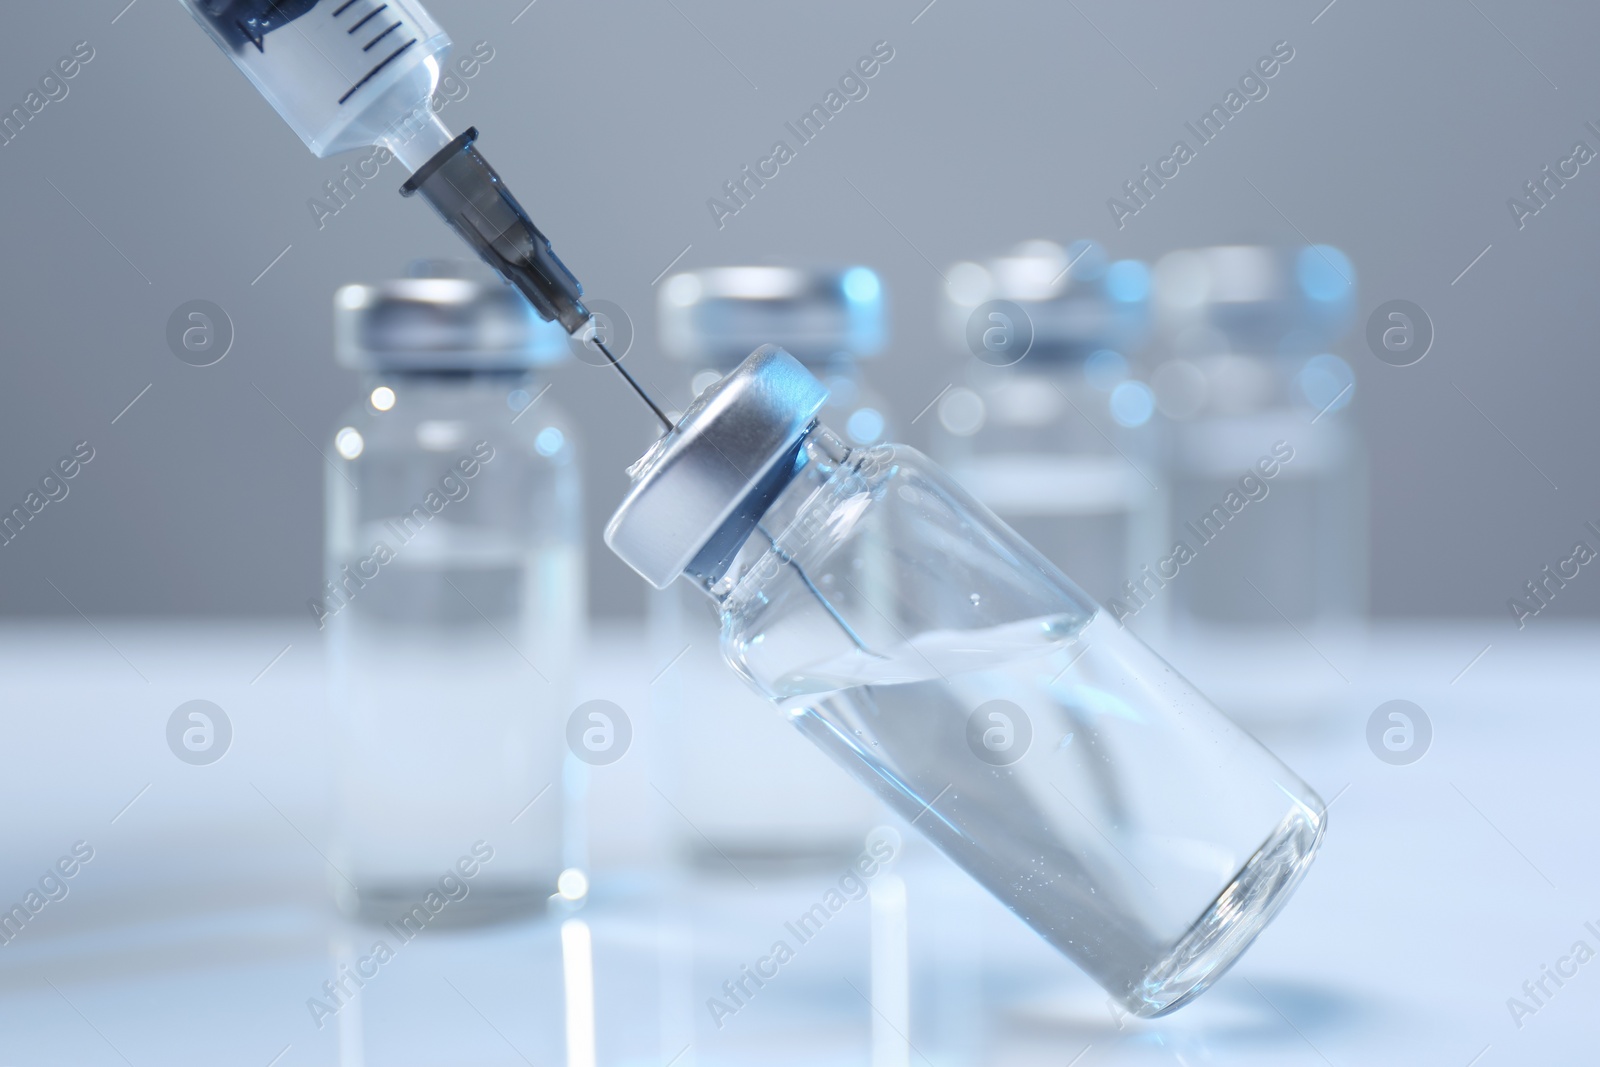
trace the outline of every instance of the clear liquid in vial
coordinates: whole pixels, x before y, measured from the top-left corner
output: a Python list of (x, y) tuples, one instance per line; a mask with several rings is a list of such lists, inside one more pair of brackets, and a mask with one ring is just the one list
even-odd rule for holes
[(329, 621), (342, 644), (340, 702), (346, 736), (340, 768), (342, 873), (354, 883), (353, 907), (371, 918), (391, 918), (414, 903), (480, 838), (496, 852), (474, 879), (469, 899), (452, 907), (452, 916), (486, 918), (543, 907), (563, 863), (561, 780), (565, 746), (562, 734), (576, 653), (576, 622), (582, 614), (581, 553), (568, 546), (529, 547), (515, 539), (448, 529), (441, 519), (408, 544), (399, 544), (392, 527), (373, 523), (360, 543), (398, 545), (393, 558)]
[[(796, 726), (1138, 1016), (1169, 1012), (1214, 981), (1270, 920), (1303, 875), (1324, 830), (1323, 804), (1313, 791), (1103, 611), (1089, 620), (1042, 618), (982, 631), (924, 633), (895, 648), (853, 653), (780, 679), (778, 695)], [(1013, 751), (991, 752), (983, 743), (984, 732), (1007, 724), (987, 717), (996, 710), (1008, 718)]]

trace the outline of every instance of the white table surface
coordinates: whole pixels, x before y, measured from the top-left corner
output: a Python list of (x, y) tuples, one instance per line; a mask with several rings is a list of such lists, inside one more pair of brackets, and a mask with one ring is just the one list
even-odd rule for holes
[[(912, 846), (896, 868), (905, 885), (911, 973), (909, 1047), (888, 1039), (868, 1000), (869, 904), (852, 904), (719, 1031), (703, 1002), (831, 881), (827, 874), (757, 884), (663, 873), (657, 797), (649, 784), (647, 686), (660, 665), (645, 662), (636, 630), (603, 627), (592, 640), (579, 699), (602, 697), (638, 711), (636, 751), (591, 779), (592, 897), (576, 917), (591, 935), (599, 1064), (1146, 1064), (1572, 1064), (1600, 1062), (1600, 959), (1586, 964), (1518, 1027), (1506, 1002), (1581, 939), (1599, 952), (1600, 842), (1592, 815), (1600, 801), (1600, 627), (1478, 625), (1384, 626), (1358, 639), (1305, 641), (1291, 632), (1163, 648), (1172, 661), (1333, 801), (1327, 843), (1294, 900), (1234, 970), (1200, 1000), (1163, 1021), (1117, 1020), (1092, 983), (934, 853)], [(308, 625), (130, 623), (102, 620), (0, 629), (4, 825), (0, 898), (18, 897), (76, 840), (90, 841), (96, 856), (0, 955), (0, 1065), (237, 1064), (246, 1066), (568, 1063), (559, 920), (545, 919), (459, 931), (432, 929), (402, 949), (339, 1015), (319, 1030), (306, 1007), (346, 950), (363, 948), (373, 931), (343, 924), (325, 895), (332, 729), (322, 691), (322, 651)], [(177, 704), (200, 697), (224, 706), (236, 732), (229, 755), (209, 768), (184, 765), (165, 748), (164, 724)], [(1436, 736), (1420, 763), (1390, 767), (1366, 749), (1365, 721), (1380, 702), (1412, 699), (1430, 714)]]

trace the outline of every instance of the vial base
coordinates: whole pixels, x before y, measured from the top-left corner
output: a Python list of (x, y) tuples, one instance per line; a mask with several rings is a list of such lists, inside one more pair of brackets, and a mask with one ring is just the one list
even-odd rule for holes
[(1170, 954), (1148, 972), (1133, 995), (1121, 998), (1124, 1006), (1135, 1016), (1152, 1019), (1175, 1011), (1219, 979), (1282, 908), (1307, 871), (1325, 831), (1326, 821), (1297, 809), (1290, 812), (1279, 827)]

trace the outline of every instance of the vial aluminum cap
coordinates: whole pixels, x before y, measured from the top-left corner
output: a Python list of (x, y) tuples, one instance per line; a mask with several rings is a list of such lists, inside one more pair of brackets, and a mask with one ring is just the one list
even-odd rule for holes
[(754, 527), (774, 493), (791, 475), (798, 446), (827, 399), (827, 390), (798, 360), (777, 346), (765, 345), (753, 352), (739, 366), (702, 392), (675, 426), (629, 469), (632, 486), (604, 532), (607, 546), (656, 588), (665, 588), (709, 550), (729, 557)]
[(661, 287), (658, 299), (659, 338), (665, 353), (694, 364), (724, 370), (737, 366), (757, 345), (777, 344), (809, 367), (878, 353), (884, 346), (886, 335), (883, 285), (875, 272), (859, 265), (840, 270), (808, 270), (777, 266), (731, 266), (684, 272), (669, 277)]
[(1289, 354), (1313, 351), (1339, 338), (1349, 329), (1357, 300), (1356, 274), (1348, 258), (1335, 247), (1324, 245), (1289, 247), (1234, 245), (1175, 251), (1160, 258), (1154, 271), (1157, 301), (1166, 330), (1174, 333), (1196, 328), (1215, 330), (1238, 351)]
[(949, 269), (943, 298), (946, 331), (957, 344), (970, 345), (969, 328), (973, 317), (995, 300), (1013, 304), (1024, 312), (1031, 341), (1025, 355), (1037, 358), (1081, 358), (1104, 348), (1129, 353), (1142, 347), (1150, 332), (1151, 314), (1149, 269), (1138, 259), (1112, 262), (1098, 243), (1083, 239), (1066, 248), (1050, 240), (1031, 240), (1018, 245), (1011, 254), (980, 262), (959, 262)]
[(335, 351), (338, 364), (355, 369), (424, 372), (515, 371), (555, 363), (568, 356), (567, 334), (558, 325), (543, 321), (517, 290), (500, 282), (445, 276), (443, 270), (431, 270), (428, 275), (392, 280), (372, 285), (354, 284), (341, 287), (335, 295)]

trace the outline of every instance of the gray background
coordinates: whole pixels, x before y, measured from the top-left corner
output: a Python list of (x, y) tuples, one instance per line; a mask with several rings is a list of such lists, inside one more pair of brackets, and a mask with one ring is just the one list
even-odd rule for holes
[[(630, 365), (670, 397), (685, 400), (683, 376), (653, 350), (653, 279), (689, 244), (680, 267), (767, 260), (868, 263), (884, 275), (892, 300), (894, 347), (872, 372), (905, 421), (957, 374), (961, 360), (933, 328), (940, 268), (1035, 236), (1099, 238), (1119, 257), (1224, 241), (1327, 241), (1346, 249), (1360, 272), (1361, 316), (1395, 296), (1420, 302), (1438, 329), (1432, 354), (1410, 369), (1381, 365), (1355, 336), (1344, 349), (1358, 376), (1356, 407), (1372, 459), (1372, 605), (1377, 615), (1503, 615), (1509, 598), (1599, 519), (1591, 398), (1600, 382), (1591, 342), (1600, 163), (1590, 165), (1519, 232), (1505, 200), (1570, 149), (1600, 115), (1600, 73), (1591, 57), (1600, 11), (1578, 3), (1523, 7), (1504, 0), (1179, 3), (1015, 0), (831, 0), (786, 4), (715, 1), (428, 0), (462, 50), (483, 39), (498, 53), (443, 119), (483, 129), (482, 147), (591, 293), (631, 309), (640, 333)], [(97, 458), (0, 557), (0, 613), (97, 614), (298, 614), (319, 580), (323, 461), (304, 436), (324, 445), (357, 384), (330, 359), (331, 292), (342, 282), (390, 277), (413, 255), (459, 254), (455, 241), (421, 203), (401, 200), (394, 165), (320, 232), (306, 204), (344, 160), (315, 160), (173, 0), (8, 3), (0, 43), (0, 103), (9, 111), (76, 41), (89, 40), (98, 55), (0, 156), (0, 346), (0, 501), (8, 508), (78, 439), (93, 443)], [(559, 371), (552, 395), (585, 425), (595, 608), (605, 615), (638, 610), (643, 588), (600, 545), (598, 533), (652, 424), (607, 371), (577, 364)], [(882, 38), (896, 57), (801, 156), (719, 232), (704, 204)], [(1297, 55), (1227, 130), (1119, 233), (1105, 203), (1282, 39)], [(181, 364), (164, 342), (167, 316), (195, 297), (222, 304), (238, 329), (232, 354), (210, 369)], [(1591, 614), (1600, 609), (1600, 579), (1583, 576), (1563, 590), (1549, 615)]]

